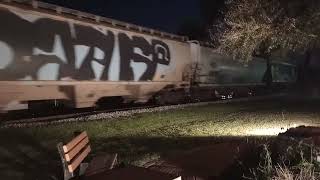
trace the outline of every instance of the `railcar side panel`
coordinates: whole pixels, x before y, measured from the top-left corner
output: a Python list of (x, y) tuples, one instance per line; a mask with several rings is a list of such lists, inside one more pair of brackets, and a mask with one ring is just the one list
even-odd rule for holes
[[(11, 105), (31, 100), (62, 99), (72, 100), (76, 107), (85, 107), (90, 106), (101, 97), (108, 96), (124, 96), (129, 98), (146, 100), (169, 84), (174, 84), (178, 86), (186, 83), (183, 78), (188, 65), (191, 61), (189, 44), (177, 41), (121, 29), (105, 25), (73, 18), (67, 18), (58, 14), (48, 13), (32, 9), (23, 8), (0, 3), (0, 20), (5, 23), (0, 29), (0, 109), (16, 109)], [(154, 86), (148, 82), (157, 82)], [(134, 84), (128, 82), (135, 82)]]

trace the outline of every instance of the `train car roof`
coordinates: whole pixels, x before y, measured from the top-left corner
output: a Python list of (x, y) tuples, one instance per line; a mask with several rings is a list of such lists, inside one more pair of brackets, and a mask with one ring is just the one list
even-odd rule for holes
[(159, 37), (179, 41), (186, 42), (189, 40), (187, 36), (181, 36), (153, 29), (140, 26), (133, 24), (120, 21), (84, 12), (68, 8), (63, 7), (56, 5), (38, 1), (32, 0), (28, 1), (22, 0), (5, 0), (0, 2), (0, 3), (13, 6), (31, 10), (38, 11), (45, 13), (52, 14), (60, 16), (63, 16), (67, 18), (73, 18), (77, 20), (84, 21), (89, 21), (93, 23), (99, 23), (116, 28), (122, 29), (126, 30)]

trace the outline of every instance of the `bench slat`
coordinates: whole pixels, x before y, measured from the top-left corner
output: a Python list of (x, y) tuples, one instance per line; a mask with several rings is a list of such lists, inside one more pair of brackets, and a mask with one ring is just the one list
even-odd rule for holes
[(65, 159), (69, 162), (85, 147), (89, 142), (89, 141), (88, 137), (84, 137), (86, 138), (84, 139), (79, 143), (70, 151), (66, 154), (65, 155)]
[(68, 164), (68, 168), (69, 172), (71, 172), (72, 173), (80, 164), (85, 158), (89, 153), (91, 150), (90, 146), (87, 146), (85, 150), (78, 156), (75, 159), (69, 166)]
[(74, 148), (74, 146), (75, 146), (82, 140), (86, 137), (87, 137), (87, 134), (85, 130), (84, 132), (83, 132), (72, 140), (67, 144), (63, 146), (63, 149), (65, 153), (69, 152), (70, 150)]

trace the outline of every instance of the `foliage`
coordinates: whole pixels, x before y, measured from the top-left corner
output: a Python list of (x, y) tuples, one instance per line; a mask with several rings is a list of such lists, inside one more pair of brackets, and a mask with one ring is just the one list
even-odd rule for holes
[[(277, 159), (270, 155), (275, 154), (279, 155), (279, 152), (275, 151), (270, 151), (270, 149), (267, 145), (263, 145), (263, 149), (261, 153), (261, 159), (258, 167), (254, 169), (251, 169), (252, 177), (246, 178), (251, 179), (255, 179), (259, 180), (263, 179), (267, 180), (271, 179), (272, 180), (315, 180), (320, 178), (319, 167), (318, 163), (313, 156), (307, 157), (306, 158), (306, 154), (310, 155), (317, 154), (317, 150), (315, 148), (300, 143), (298, 144), (294, 144), (287, 146), (286, 151), (288, 153), (281, 154), (281, 158)], [(279, 142), (283, 144), (285, 142)]]
[(275, 50), (280, 49), (286, 49), (294, 51), (304, 51), (313, 46), (319, 38), (318, 34), (320, 19), (319, 1), (315, 0), (301, 1), (303, 0), (231, 0), (226, 3), (226, 8), (223, 13), (224, 17), (210, 29), (212, 39), (222, 52), (230, 54), (236, 59), (246, 62), (252, 59), (253, 54), (267, 57)]

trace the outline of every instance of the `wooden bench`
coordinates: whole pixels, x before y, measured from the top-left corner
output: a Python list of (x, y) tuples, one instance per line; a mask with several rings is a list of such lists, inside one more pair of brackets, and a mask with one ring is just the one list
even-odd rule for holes
[(98, 156), (93, 158), (90, 163), (83, 163), (84, 159), (87, 157), (91, 150), (89, 143), (89, 139), (87, 134), (85, 131), (76, 136), (76, 137), (66, 144), (60, 143), (57, 146), (61, 159), (63, 167), (64, 175), (64, 180), (68, 180), (75, 177), (85, 175), (87, 176), (102, 172), (106, 170), (112, 169), (116, 166), (117, 162), (117, 154), (107, 154), (102, 156)]

